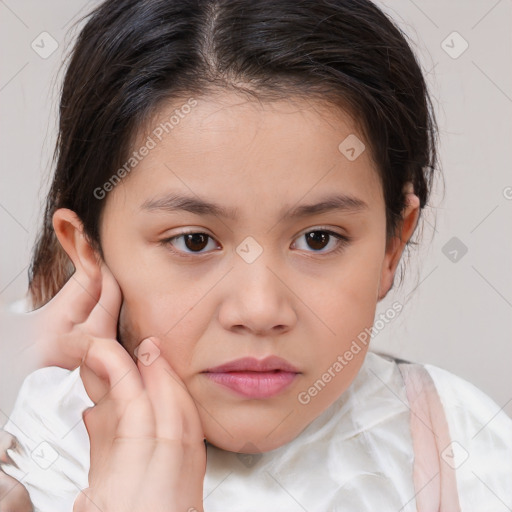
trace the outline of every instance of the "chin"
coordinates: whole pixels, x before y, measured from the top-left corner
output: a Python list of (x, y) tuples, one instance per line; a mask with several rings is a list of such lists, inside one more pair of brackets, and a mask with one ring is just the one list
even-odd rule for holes
[(269, 435), (264, 421), (260, 429), (253, 421), (251, 425), (246, 428), (230, 429), (229, 435), (217, 425), (213, 426), (211, 432), (209, 427), (205, 427), (205, 437), (207, 442), (222, 450), (239, 453), (245, 453), (249, 454), (269, 452), (278, 448), (286, 444), (295, 438), (301, 431), (291, 432), (289, 428), (284, 433), (273, 432)]

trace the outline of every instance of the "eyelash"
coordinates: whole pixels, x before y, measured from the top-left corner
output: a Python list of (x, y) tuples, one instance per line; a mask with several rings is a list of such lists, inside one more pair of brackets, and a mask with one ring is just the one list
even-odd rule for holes
[[(311, 229), (301, 234), (296, 240), (310, 233), (325, 233), (332, 237), (336, 238), (338, 242), (336, 247), (332, 250), (325, 253), (318, 251), (306, 251), (315, 254), (337, 254), (343, 251), (352, 239), (349, 237), (325, 228), (320, 227)], [(184, 258), (195, 257), (194, 255), (199, 255), (208, 254), (208, 252), (186, 252), (174, 249), (171, 242), (174, 240), (190, 234), (201, 234), (206, 235), (209, 239), (214, 240), (211, 236), (204, 232), (191, 230), (189, 231), (185, 231), (172, 237), (161, 240), (161, 244), (179, 256)]]

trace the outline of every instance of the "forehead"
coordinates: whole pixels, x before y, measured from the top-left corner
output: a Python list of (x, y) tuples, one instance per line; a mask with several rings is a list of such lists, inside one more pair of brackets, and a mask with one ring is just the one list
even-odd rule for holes
[(137, 138), (132, 148), (138, 155), (134, 166), (111, 195), (120, 195), (120, 189), (124, 189), (123, 197), (128, 198), (131, 205), (140, 207), (159, 200), (166, 193), (200, 197), (225, 206), (239, 216), (249, 215), (284, 204), (310, 203), (314, 198), (338, 192), (374, 205), (382, 203), (382, 187), (367, 143), (349, 115), (325, 104), (297, 98), (266, 103), (246, 99), (230, 92), (212, 97), (186, 98), (161, 107)]

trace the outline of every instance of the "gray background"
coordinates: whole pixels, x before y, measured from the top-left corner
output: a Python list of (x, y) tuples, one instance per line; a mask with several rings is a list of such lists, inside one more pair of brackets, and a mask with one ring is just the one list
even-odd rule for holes
[[(440, 125), (440, 154), (445, 180), (444, 188), (438, 185), (430, 208), (423, 220), (423, 246), (412, 250), (405, 280), (378, 306), (377, 317), (397, 299), (404, 304), (401, 315), (388, 324), (373, 340), (373, 347), (403, 357), (438, 365), (474, 383), (512, 415), (511, 363), (512, 359), (512, 237), (512, 204), (511, 145), (512, 141), (511, 0), (435, 0), (429, 1), (389, 0), (377, 3), (390, 13), (412, 40), (429, 80)], [(73, 23), (97, 2), (53, 0), (0, 1), (1, 76), (0, 81), (0, 116), (2, 165), (0, 176), (0, 308), (4, 309), (23, 297), (26, 289), (29, 258), (51, 169), (50, 158), (55, 138), (55, 114), (57, 110), (59, 71), (63, 53), (72, 42), (74, 34), (68, 31)], [(16, 355), (16, 336), (10, 333), (2, 312), (0, 372), (0, 424), (4, 423), (24, 374), (22, 355)], [(40, 34), (45, 31), (58, 43), (57, 51), (43, 59), (31, 46), (33, 41), (43, 47)], [(49, 39), (45, 39), (45, 52), (51, 48)], [(465, 44), (469, 47), (459, 55)]]

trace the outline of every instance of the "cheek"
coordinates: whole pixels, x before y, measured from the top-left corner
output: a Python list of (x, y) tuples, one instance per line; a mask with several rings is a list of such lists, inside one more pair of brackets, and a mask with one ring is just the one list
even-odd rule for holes
[[(123, 336), (123, 342), (128, 350), (132, 352), (139, 342), (150, 336), (157, 336), (162, 342), (162, 354), (182, 379), (191, 370), (196, 343), (202, 336), (207, 326), (205, 320), (211, 317), (211, 312), (206, 311), (206, 300), (202, 304), (196, 293), (191, 292), (187, 293), (183, 292), (177, 287), (174, 291), (162, 286), (162, 282), (154, 282), (149, 279), (136, 279), (141, 282), (120, 283), (123, 294), (123, 304), (120, 318)], [(158, 290), (159, 286), (166, 290)], [(125, 335), (130, 343), (126, 343)]]
[[(308, 346), (309, 356), (303, 360), (310, 362), (309, 370), (299, 392), (311, 401), (306, 409), (312, 417), (316, 417), (348, 388), (358, 373), (371, 342), (370, 329), (374, 322), (377, 300), (377, 292), (380, 273), (380, 262), (376, 251), (368, 247), (368, 252), (362, 251), (358, 254), (344, 260), (345, 267), (332, 275), (330, 280), (313, 295), (308, 295), (313, 298), (312, 307), (324, 324), (314, 335), (315, 342), (313, 351)], [(323, 387), (318, 384), (319, 380), (327, 384)]]
[(362, 331), (372, 326), (377, 304), (381, 262), (379, 249), (368, 244), (344, 259), (339, 270), (332, 273), (322, 287), (313, 292), (311, 286), (307, 291), (308, 302), (312, 308), (330, 329), (325, 329), (328, 338), (329, 331), (336, 333), (332, 338), (337, 343), (348, 343)]

